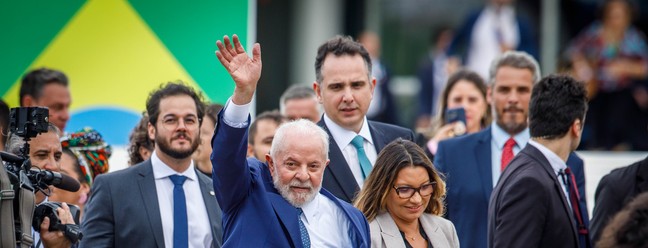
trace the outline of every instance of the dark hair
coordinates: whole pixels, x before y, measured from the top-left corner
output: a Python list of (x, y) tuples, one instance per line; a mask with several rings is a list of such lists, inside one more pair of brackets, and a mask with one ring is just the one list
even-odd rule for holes
[(267, 111), (263, 112), (257, 116), (250, 126), (249, 131), (248, 140), (248, 144), (254, 145), (254, 138), (257, 132), (257, 126), (259, 121), (265, 120), (269, 120), (274, 122), (278, 126), (283, 123), (287, 121), (287, 118), (279, 113), (276, 109), (272, 111)]
[(140, 163), (144, 161), (139, 152), (140, 148), (142, 147), (150, 151), (154, 151), (154, 140), (150, 139), (148, 135), (148, 129), (147, 125), (149, 120), (148, 119), (148, 115), (143, 112), (142, 117), (138, 123), (133, 129), (129, 137), (129, 145), (128, 149), (129, 159), (129, 165), (134, 165)]
[(566, 134), (574, 121), (578, 119), (583, 123), (587, 107), (587, 100), (586, 91), (583, 83), (578, 81), (571, 77), (564, 75), (551, 75), (544, 78), (533, 87), (529, 109), (529, 126), (531, 137), (540, 137), (546, 139), (554, 139), (562, 137)]
[(600, 240), (596, 243), (596, 247), (603, 248), (621, 247), (622, 248), (633, 248), (648, 247), (648, 192), (645, 192), (638, 195), (619, 212), (613, 217), (603, 231)]
[(81, 183), (88, 183), (87, 180), (84, 175), (83, 171), (81, 170), (81, 166), (79, 162), (78, 157), (68, 148), (63, 148), (62, 150), (64, 154), (66, 154), (72, 157), (74, 161), (73, 167), (74, 171), (78, 174), (78, 177), (74, 179), (76, 179)]
[(159, 106), (162, 99), (170, 96), (185, 95), (190, 96), (194, 100), (196, 107), (197, 113), (199, 120), (199, 124), (202, 124), (202, 119), (205, 113), (205, 108), (204, 104), (202, 100), (202, 94), (199, 92), (197, 92), (192, 88), (188, 86), (182, 81), (177, 81), (175, 82), (169, 82), (165, 84), (161, 85), (159, 89), (151, 92), (146, 102), (146, 106), (147, 112), (149, 116), (149, 123), (155, 127), (160, 113)]
[(444, 214), (445, 183), (442, 179), (425, 153), (420, 147), (411, 141), (398, 138), (390, 143), (381, 150), (379, 154), (374, 167), (365, 182), (363, 187), (355, 201), (354, 205), (360, 210), (370, 222), (378, 215), (386, 211), (386, 204), (387, 198), (394, 185), (399, 173), (403, 168), (410, 167), (423, 167), (427, 172), (431, 182), (435, 182), (434, 191), (428, 204), (423, 212), (438, 215)]
[(210, 104), (206, 104), (206, 106), (205, 117), (209, 118), (214, 124), (218, 123), (218, 114), (223, 107), (223, 105), (212, 103)]
[(372, 69), (372, 65), (370, 57), (366, 49), (359, 43), (355, 41), (349, 36), (342, 36), (338, 35), (333, 38), (327, 41), (319, 47), (317, 53), (316, 57), (315, 66), (316, 77), (317, 83), (321, 83), (323, 79), (321, 72), (321, 68), (327, 55), (331, 53), (336, 56), (348, 55), (353, 56), (359, 54), (363, 59), (367, 67), (368, 71), (368, 76), (370, 77)]
[(59, 84), (63, 86), (68, 86), (68, 78), (63, 72), (56, 70), (45, 68), (39, 68), (31, 71), (24, 75), (20, 88), (19, 95), (19, 101), (22, 106), (22, 100), (25, 96), (29, 95), (36, 99), (40, 98), (43, 90), (44, 86), (48, 84), (53, 83)]
[(486, 111), (484, 115), (480, 121), (482, 127), (489, 125), (492, 119), (491, 116), (491, 108), (488, 106), (486, 94), (487, 94), (487, 87), (482, 77), (477, 74), (476, 72), (464, 69), (462, 69), (450, 75), (439, 100), (439, 107), (437, 124), (440, 126), (444, 125), (446, 122), (446, 113), (445, 113), (448, 108), (448, 100), (449, 94), (457, 83), (462, 80), (466, 81), (472, 84), (480, 91), (481, 95), (486, 103)]
[(4, 101), (0, 99), (0, 128), (2, 131), (2, 133), (0, 133), (0, 141), (3, 145), (7, 142), (7, 138), (9, 131), (9, 116), (10, 110), (8, 106)]

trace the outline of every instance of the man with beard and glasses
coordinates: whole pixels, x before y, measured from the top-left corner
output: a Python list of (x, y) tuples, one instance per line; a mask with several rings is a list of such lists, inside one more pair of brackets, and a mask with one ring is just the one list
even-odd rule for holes
[(205, 109), (200, 95), (182, 82), (165, 84), (149, 95), (146, 105), (148, 116), (148, 135), (156, 145), (150, 159), (126, 169), (96, 177), (91, 190), (93, 193), (86, 206), (82, 228), (84, 236), (80, 247), (220, 247), (222, 239), (221, 212), (214, 196), (211, 179), (196, 170), (191, 156), (199, 145), (200, 129)]
[[(494, 117), (494, 123), (480, 132), (440, 142), (435, 157), (434, 164), (446, 178), (447, 192), (445, 217), (452, 221), (456, 228), (461, 245), (467, 247), (487, 247), (487, 234), (488, 206), (491, 193), (505, 167), (516, 154), (525, 147), (530, 138), (527, 119), (532, 88), (540, 79), (540, 71), (537, 61), (527, 53), (510, 51), (503, 54), (491, 63), (489, 85), (487, 92), (487, 100), (491, 106)], [(567, 162), (577, 179), (577, 183), (581, 198), (581, 209), (587, 209), (584, 189), (585, 183), (582, 159), (571, 153)], [(583, 216), (588, 216), (586, 210)]]
[(213, 181), (217, 199), (223, 211), (223, 247), (370, 247), (370, 240), (368, 223), (362, 213), (347, 203), (338, 199), (322, 187), (322, 181), (325, 169), (329, 163), (328, 154), (328, 136), (325, 131), (310, 121), (302, 119), (281, 125), (276, 132), (269, 153), (264, 155), (268, 163), (263, 163), (254, 158), (246, 159), (248, 128), (250, 122), (249, 109), (261, 72), (261, 53), (259, 44), (254, 45), (251, 59), (245, 52), (237, 36), (233, 35), (233, 44), (227, 36), (217, 42), (218, 50), (216, 54), (219, 60), (230, 74), (235, 83), (235, 91), (219, 115), (218, 122), (212, 142)]

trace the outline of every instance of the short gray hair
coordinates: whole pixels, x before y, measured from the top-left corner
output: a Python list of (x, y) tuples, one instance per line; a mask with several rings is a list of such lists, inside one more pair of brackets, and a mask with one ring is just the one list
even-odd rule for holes
[(315, 92), (311, 86), (301, 84), (297, 84), (290, 87), (281, 95), (280, 100), (280, 111), (282, 115), (285, 115), (285, 106), (287, 101), (297, 99), (306, 99), (311, 98), (317, 101), (317, 97)]
[(537, 83), (541, 77), (540, 68), (538, 62), (529, 54), (525, 52), (521, 51), (507, 51), (492, 61), (489, 72), (489, 79), (488, 84), (493, 87), (495, 80), (495, 76), (498, 69), (502, 67), (512, 67), (518, 69), (527, 69), (531, 71), (533, 75), (533, 84)]
[(288, 133), (293, 134), (298, 134), (309, 139), (318, 139), (322, 142), (323, 148), (322, 152), (324, 153), (326, 159), (328, 160), (329, 142), (329, 135), (320, 127), (314, 123), (308, 120), (304, 119), (300, 119), (298, 120), (292, 121), (282, 124), (277, 130), (274, 136), (272, 144), (270, 150), (270, 154), (273, 159), (277, 157), (279, 153), (284, 151), (285, 142), (285, 138)]
[[(22, 155), (20, 149), (24, 146), (25, 142), (22, 137), (19, 136), (12, 132), (9, 132), (7, 142), (5, 146), (5, 151), (16, 155)], [(60, 138), (61, 134), (60, 130), (53, 123), (49, 122), (48, 123), (48, 132), (52, 132), (54, 133)]]

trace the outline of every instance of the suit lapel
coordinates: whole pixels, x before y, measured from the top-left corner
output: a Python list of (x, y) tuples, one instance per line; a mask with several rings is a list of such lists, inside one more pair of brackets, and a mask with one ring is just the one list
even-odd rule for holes
[(281, 195), (277, 194), (268, 194), (268, 197), (279, 220), (282, 226), (286, 230), (284, 233), (290, 234), (290, 240), (292, 243), (292, 247), (302, 247), (300, 232), (298, 221), (298, 217), (296, 208), (287, 202)]
[[(345, 208), (341, 203), (339, 199), (325, 189), (320, 189), (320, 193), (334, 202), (345, 214), (351, 225), (351, 230), (348, 231), (352, 242), (354, 245), (354, 247), (369, 247), (369, 244), (363, 244), (364, 242), (363, 235), (360, 231), (360, 227), (365, 225), (361, 223), (361, 219), (355, 218), (349, 209)], [(352, 209), (355, 210), (355, 208)]]
[[(403, 239), (397, 226), (392, 218), (388, 212), (383, 212), (385, 213), (380, 214), (376, 217), (376, 221), (377, 221), (380, 227), (381, 237), (385, 243), (385, 247), (392, 247), (396, 248), (401, 247), (405, 247)], [(378, 243), (377, 246), (381, 246)]]
[(374, 127), (370, 121), (369, 120), (368, 124), (374, 145), (375, 148), (377, 153), (378, 153), (391, 141), (384, 138), (388, 137), (383, 133), (383, 131)]
[(138, 181), (141, 197), (143, 200), (150, 225), (152, 230), (151, 230), (158, 247), (165, 247), (163, 236), (163, 232), (160, 214), (159, 204), (158, 202), (155, 181), (150, 160), (148, 160), (139, 166), (138, 174), (141, 176)]
[(477, 169), (481, 178), (481, 182), (484, 195), (486, 202), (490, 201), (490, 196), (492, 192), (494, 183), (492, 179), (492, 165), (491, 142), (491, 128), (489, 127), (481, 132), (474, 150), (475, 154), (475, 158), (477, 158)]
[(570, 221), (571, 225), (572, 232), (575, 241), (579, 240), (578, 234), (575, 221), (571, 212), (571, 209), (563, 191), (563, 189), (549, 162), (543, 154), (536, 148), (532, 145), (527, 145), (523, 150), (530, 156), (534, 158), (540, 164), (543, 169), (553, 181), (555, 192), (560, 197), (563, 207), (564, 212)]
[(432, 220), (433, 216), (430, 214), (423, 213), (419, 219), (423, 228), (425, 232), (428, 237), (428, 239), (432, 244), (432, 246), (437, 248), (450, 247), (450, 245), (448, 242), (441, 229), (438, 224)]
[(215, 193), (213, 187), (203, 174), (196, 169), (196, 175), (197, 175), (201, 191), (206, 208), (209, 221), (211, 228), (212, 238), (216, 244), (217, 236), (218, 232), (217, 230), (223, 224), (219, 221), (222, 219), (222, 212), (217, 202), (215, 197)]
[(330, 172), (330, 174), (340, 186), (342, 188), (343, 192), (350, 202), (355, 196), (355, 192), (359, 191), (359, 187), (338, 145), (332, 136), (324, 121), (323, 117), (318, 124), (321, 127), (326, 131), (329, 136), (329, 159), (336, 162), (328, 164), (325, 170)]

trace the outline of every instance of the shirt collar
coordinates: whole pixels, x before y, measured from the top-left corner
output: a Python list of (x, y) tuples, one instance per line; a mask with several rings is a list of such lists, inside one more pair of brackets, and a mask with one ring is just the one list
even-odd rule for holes
[(183, 173), (179, 173), (172, 169), (159, 158), (157, 154), (157, 150), (154, 150), (151, 156), (151, 162), (152, 164), (154, 177), (156, 180), (166, 178), (172, 175), (182, 175), (193, 181), (197, 180), (197, 176), (194, 170), (194, 165), (192, 160), (189, 166)]
[(320, 209), (320, 203), (322, 195), (318, 192), (317, 194), (312, 201), (305, 203), (301, 208), (303, 212), (307, 222), (314, 220), (319, 213)]
[[(494, 121), (491, 126), (491, 130), (492, 138), (496, 145), (498, 149), (503, 149), (505, 143), (511, 136), (506, 132)], [(520, 148), (525, 147), (527, 143), (530, 139), (530, 133), (528, 127), (521, 132), (513, 136), (513, 138), (516, 142), (516, 146)]]
[(562, 160), (559, 156), (549, 149), (543, 145), (539, 143), (532, 140), (529, 140), (528, 144), (532, 145), (538, 149), (545, 157), (549, 162), (553, 169), (555, 174), (558, 175), (560, 171), (565, 169), (566, 168), (567, 168), (565, 161)]
[(324, 113), (324, 121), (330, 132), (333, 138), (337, 143), (342, 151), (345, 147), (350, 144), (353, 139), (358, 135), (362, 136), (362, 137), (372, 145), (374, 144), (372, 139), (370, 130), (368, 126), (368, 122), (366, 116), (364, 117), (362, 126), (360, 132), (356, 134), (354, 131), (346, 129), (340, 126), (332, 120)]

